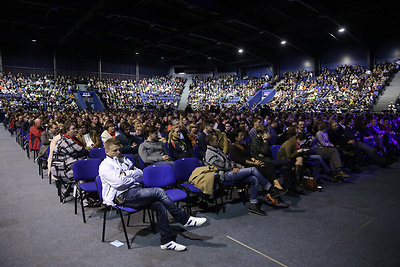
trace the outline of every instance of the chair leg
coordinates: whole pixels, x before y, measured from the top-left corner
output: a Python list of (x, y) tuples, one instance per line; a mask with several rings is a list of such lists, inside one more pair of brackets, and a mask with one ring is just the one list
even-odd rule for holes
[(83, 198), (83, 192), (80, 190), (79, 189), (80, 195), (80, 201), (82, 210), (83, 222), (86, 223), (85, 210), (84, 211)]
[(129, 212), (128, 216), (127, 227), (129, 227), (130, 219), (131, 215)]
[(186, 200), (186, 209), (188, 214), (191, 215), (192, 214), (190, 201), (188, 200)]
[[(41, 163), (41, 159), (39, 157), (37, 161), (38, 165), (39, 175), (42, 176), (42, 168), (40, 167), (42, 167)], [(42, 178), (43, 180), (43, 177)]]
[(125, 237), (127, 244), (129, 250), (130, 248), (130, 244), (127, 233), (126, 228), (123, 217), (122, 211), (120, 210), (119, 210), (121, 221), (123, 228)]
[[(78, 193), (74, 198), (74, 210), (76, 216), (77, 214), (77, 203)], [(81, 195), (81, 191), (79, 189), (79, 195)]]
[(56, 182), (58, 193), (58, 195), (60, 199), (60, 203), (63, 203), (63, 199), (61, 189), (61, 182), (57, 180)]
[(105, 239), (105, 235), (106, 219), (107, 209), (104, 209), (103, 224), (102, 240), (103, 243)]
[(221, 197), (221, 202), (223, 213), (227, 212), (226, 211), (223, 199), (223, 194)]

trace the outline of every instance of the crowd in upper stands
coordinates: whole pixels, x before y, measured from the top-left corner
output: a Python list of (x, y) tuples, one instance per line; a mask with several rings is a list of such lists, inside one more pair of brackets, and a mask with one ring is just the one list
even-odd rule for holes
[(51, 76), (27, 75), (18, 74), (16, 75), (0, 73), (0, 91), (2, 95), (2, 106), (4, 110), (7, 107), (14, 108), (23, 107), (28, 109), (49, 110), (53, 111), (58, 110), (77, 110), (77, 106), (73, 97), (73, 93), (77, 91), (76, 84), (76, 80), (77, 79), (65, 76), (59, 76), (55, 79)]
[[(241, 108), (258, 90), (270, 88), (278, 83), (274, 97), (267, 105), (275, 110), (287, 110), (322, 111), (333, 110), (340, 112), (348, 110), (359, 111), (369, 111), (390, 80), (393, 75), (398, 69), (397, 61), (391, 62), (377, 63), (371, 71), (361, 66), (342, 65), (333, 70), (323, 68), (320, 74), (316, 76), (311, 72), (303, 70), (285, 73), (279, 78), (266, 76), (261, 78), (247, 77), (240, 79), (234, 75), (204, 78), (194, 77), (192, 82), (189, 86), (190, 90), (188, 102), (194, 109), (202, 110), (206, 105), (217, 105), (227, 108)], [(42, 110), (78, 110), (74, 98), (79, 83), (88, 84), (88, 90), (95, 90), (108, 110), (129, 110), (133, 108), (166, 106), (177, 107), (186, 82), (185, 78), (168, 76), (160, 77), (145, 78), (138, 81), (126, 80), (117, 80), (81, 79), (59, 75), (55, 80), (52, 76), (0, 74), (1, 106), (14, 108), (23, 107), (30, 109), (34, 108)], [(395, 100), (390, 108), (394, 111), (400, 106)]]
[(89, 82), (89, 89), (93, 90), (99, 93), (100, 97), (109, 109), (116, 110), (128, 110), (133, 107), (150, 105), (156, 105), (177, 106), (186, 81), (186, 79), (178, 77), (166, 76), (165, 77), (157, 76), (158, 77), (145, 78), (138, 81), (126, 80), (93, 80)]
[(255, 78), (245, 77), (241, 80), (235, 75), (223, 75), (225, 76), (203, 78), (195, 77), (190, 85), (189, 103), (196, 109), (201, 109), (206, 105), (211, 105), (234, 106), (237, 104), (238, 109), (243, 104), (248, 101), (250, 97), (254, 95), (257, 91), (266, 87), (276, 81), (279, 77), (271, 78), (267, 76), (260, 78)]
[(339, 66), (333, 71), (324, 68), (319, 76), (315, 77), (312, 72), (304, 71), (290, 72), (282, 74), (282, 81), (278, 88), (274, 98), (270, 103), (270, 106), (275, 109), (293, 110), (300, 109), (308, 111), (316, 110), (340, 110), (344, 109), (348, 110), (369, 111), (384, 87), (388, 84), (389, 80), (397, 70), (397, 63), (384, 62), (376, 64), (372, 71), (357, 65), (353, 66), (349, 65)]

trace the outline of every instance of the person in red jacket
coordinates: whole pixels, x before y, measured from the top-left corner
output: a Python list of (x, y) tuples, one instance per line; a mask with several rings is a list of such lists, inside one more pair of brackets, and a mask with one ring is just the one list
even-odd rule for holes
[(35, 125), (31, 126), (29, 134), (29, 150), (32, 151), (39, 150), (39, 146), (41, 138), (41, 134), (43, 130), (42, 126), (42, 122), (41, 119), (37, 118), (36, 120), (35, 118), (34, 124)]

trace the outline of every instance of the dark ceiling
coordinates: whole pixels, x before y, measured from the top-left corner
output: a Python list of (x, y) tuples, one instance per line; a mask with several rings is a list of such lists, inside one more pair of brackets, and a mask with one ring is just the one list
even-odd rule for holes
[[(364, 48), (373, 48), (382, 40), (399, 34), (398, 1), (366, 1), (267, 0), (229, 1), (194, 0), (143, 0), (139, 1), (83, 0), (78, 1), (42, 0), (35, 1), (23, 0), (1, 0), (0, 5), (0, 33), (2, 46), (27, 43), (37, 40), (37, 44), (72, 49), (88, 48), (101, 54), (118, 51), (122, 54), (155, 57), (163, 60), (169, 64), (201, 65), (210, 63), (218, 65), (256, 64), (262, 62), (273, 62), (282, 56), (295, 50), (306, 55), (318, 56), (321, 51), (338, 43), (353, 43)], [(340, 27), (345, 27), (346, 31), (342, 33), (337, 32)], [(242, 54), (238, 54), (239, 47), (245, 50)], [(288, 41), (285, 46), (281, 45), (282, 40)]]

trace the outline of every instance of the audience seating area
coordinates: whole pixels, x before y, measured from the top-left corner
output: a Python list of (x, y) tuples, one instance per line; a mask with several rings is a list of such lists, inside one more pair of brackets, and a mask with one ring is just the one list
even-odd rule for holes
[(206, 105), (217, 105), (225, 107), (229, 107), (233, 106), (240, 107), (240, 105), (244, 103), (259, 90), (274, 82), (277, 77), (273, 79), (268, 77), (256, 79), (257, 78), (248, 78), (240, 79), (233, 75), (227, 75), (213, 78), (203, 78), (195, 77), (190, 87), (189, 102), (194, 109), (201, 109)]
[[(370, 111), (372, 107), (399, 68), (398, 61), (377, 63), (371, 71), (362, 66), (342, 65), (333, 70), (323, 68), (320, 75), (315, 76), (313, 72), (302, 70), (284, 73), (281, 77), (265, 77), (261, 78), (245, 77), (241, 79), (233, 75), (206, 78), (194, 77), (192, 82), (189, 86), (190, 90), (188, 102), (195, 110), (201, 110), (208, 105), (213, 105), (225, 108), (239, 108), (251, 98), (258, 90), (270, 88), (280, 81), (274, 97), (267, 105), (274, 110), (333, 111), (343, 112), (348, 110), (361, 112)], [(75, 77), (60, 76), (55, 79), (51, 76), (0, 74), (0, 108), (4, 110), (22, 107), (28, 110), (74, 111), (78, 109), (74, 99), (79, 83), (88, 84), (88, 90), (95, 90), (108, 110), (123, 110), (127, 111), (133, 108), (153, 108), (163, 106), (177, 108), (186, 82), (185, 78), (166, 76), (159, 76), (142, 79), (138, 81), (126, 80), (116, 80), (82, 79)]]
[(271, 108), (282, 110), (303, 110), (307, 111), (318, 110), (327, 111), (346, 110), (359, 111), (363, 112), (371, 109), (377, 98), (382, 92), (385, 86), (389, 83), (390, 79), (397, 70), (397, 63), (384, 62), (376, 64), (372, 70), (368, 70), (363, 67), (357, 65), (353, 66), (349, 65), (339, 66), (334, 70), (329, 70), (325, 67), (319, 76), (315, 77), (312, 72), (303, 71), (284, 73), (282, 76), (283, 81), (279, 87), (273, 100), (269, 104)]

